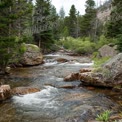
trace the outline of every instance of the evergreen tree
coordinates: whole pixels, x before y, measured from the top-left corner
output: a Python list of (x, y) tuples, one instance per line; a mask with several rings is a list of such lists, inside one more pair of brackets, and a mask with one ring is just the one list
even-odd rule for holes
[(86, 7), (85, 12), (86, 12), (81, 21), (81, 28), (80, 26), (82, 36), (88, 36), (92, 38), (93, 38), (94, 32), (94, 28), (96, 16), (96, 11), (94, 7), (95, 7), (95, 2), (92, 0), (87, 0), (86, 3)]
[[(0, 0), (0, 58), (1, 56), (0, 65), (0, 71), (3, 73), (5, 73), (5, 69), (8, 64), (14, 59), (16, 55), (19, 50), (19, 46), (21, 46), (20, 34), (20, 22), (21, 22), (20, 20), (24, 17), (26, 17), (24, 9), (22, 8), (21, 11), (17, 11), (20, 7), (20, 5), (18, 8), (18, 4), (20, 1), (21, 6), (21, 8), (23, 4), (24, 7), (25, 3), (24, 1), (24, 4), (22, 0), (8, 0), (10, 1), (6, 0)], [(27, 0), (26, 2), (26, 6), (28, 4)], [(21, 27), (23, 27), (23, 25), (22, 23)], [(25, 21), (22, 22), (24, 23)]]
[(0, 62), (0, 73), (5, 73), (6, 66), (7, 66), (10, 60), (14, 54), (15, 52), (15, 48), (17, 43), (15, 41), (15, 36), (14, 36), (12, 31), (11, 30), (13, 23), (14, 19), (13, 18), (13, 14), (11, 12), (11, 8), (13, 4), (12, 0), (8, 1), (9, 0), (1, 0), (0, 3), (0, 59), (1, 57)]
[(60, 18), (64, 19), (65, 17), (65, 12), (63, 7), (62, 6), (59, 12), (59, 14)]
[(122, 53), (122, 17), (121, 19), (122, 15), (122, 6), (121, 8), (122, 4), (122, 1), (120, 0), (113, 0), (112, 4), (112, 8), (111, 15), (110, 19), (107, 24), (107, 34), (106, 32), (107, 37), (113, 38), (117, 38), (118, 40), (118, 44), (117, 42), (118, 48)]
[(59, 36), (61, 38), (63, 38), (64, 34), (63, 36), (64, 31), (63, 33), (64, 29), (64, 25), (65, 27), (64, 23), (65, 17), (65, 12), (63, 7), (62, 6), (59, 12), (58, 26), (59, 32), (60, 33)]
[(51, 21), (52, 22), (53, 22), (52, 30), (53, 36), (54, 39), (57, 40), (59, 39), (59, 30), (58, 25), (59, 27), (58, 22), (59, 17), (56, 11), (56, 9), (52, 4), (50, 13)]
[(32, 13), (33, 5), (31, 0), (13, 0), (13, 2), (12, 0), (13, 4), (10, 9), (11, 15), (12, 18), (13, 16), (14, 22), (13, 27), (16, 32), (16, 37), (17, 35), (20, 39), (22, 37), (24, 33), (26, 28), (30, 26), (32, 21), (32, 16), (31, 18)]
[(43, 51), (50, 47), (51, 44), (52, 46), (53, 40), (53, 36), (52, 27), (53, 23), (51, 19), (52, 19), (51, 16), (51, 5), (50, 0), (36, 0), (35, 13), (34, 11), (33, 20), (33, 33), (35, 41), (38, 42), (39, 47), (41, 47)]
[(70, 10), (69, 17), (68, 27), (70, 36), (75, 37), (77, 37), (77, 33), (76, 31), (77, 27), (76, 29), (77, 25), (77, 15), (76, 17), (77, 13), (76, 9), (74, 5), (72, 5)]

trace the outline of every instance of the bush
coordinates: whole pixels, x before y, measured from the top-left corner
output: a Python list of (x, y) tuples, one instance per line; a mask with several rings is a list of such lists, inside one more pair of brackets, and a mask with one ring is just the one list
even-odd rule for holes
[(105, 111), (99, 115), (98, 114), (96, 120), (106, 122), (110, 121), (109, 120), (109, 116), (110, 118), (111, 111), (107, 110)]
[[(104, 35), (101, 35), (97, 41), (98, 42), (92, 42), (92, 41), (89, 37), (79, 38), (75, 39), (71, 37), (67, 37), (66, 39), (62, 39), (56, 42), (56, 44), (62, 46), (66, 49), (74, 51), (75, 53), (84, 54), (93, 54), (91, 53), (95, 52), (104, 45), (106, 44), (113, 43), (111, 44), (116, 44), (117, 40), (116, 39), (112, 39), (111, 37), (111, 39), (107, 39)], [(95, 55), (97, 55), (96, 53)]]
[(85, 39), (79, 38), (75, 39), (71, 37), (69, 37), (65, 40), (61, 40), (56, 43), (61, 46), (62, 46), (67, 49), (74, 51), (75, 53), (84, 54), (92, 54), (94, 51), (95, 47), (95, 43), (91, 42), (90, 39), (91, 38), (83, 38)]
[(93, 58), (94, 62), (94, 66), (95, 68), (99, 67), (110, 59), (110, 57), (104, 57), (100, 58)]
[(99, 39), (96, 44), (96, 49), (98, 49), (102, 47), (103, 45), (112, 43), (115, 44), (116, 44), (117, 40), (113, 38), (108, 38), (110, 39), (107, 38), (103, 35), (102, 34), (99, 38)]

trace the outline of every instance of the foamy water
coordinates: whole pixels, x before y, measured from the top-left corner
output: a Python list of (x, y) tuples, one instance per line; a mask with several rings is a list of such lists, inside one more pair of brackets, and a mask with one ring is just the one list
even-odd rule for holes
[(24, 107), (26, 105), (29, 107), (36, 106), (38, 108), (43, 108), (41, 107), (46, 108), (56, 108), (56, 107), (58, 103), (58, 102), (53, 99), (53, 98), (57, 93), (58, 95), (58, 91), (57, 88), (56, 88), (49, 86), (45, 86), (45, 89), (44, 89), (39, 92), (34, 93), (30, 94), (23, 95), (19, 96), (15, 96), (12, 98), (15, 104), (17, 104)]
[(85, 63), (73, 62), (68, 62), (64, 63), (59, 64), (61, 65), (74, 66), (93, 66), (94, 64), (94, 62), (89, 63)]

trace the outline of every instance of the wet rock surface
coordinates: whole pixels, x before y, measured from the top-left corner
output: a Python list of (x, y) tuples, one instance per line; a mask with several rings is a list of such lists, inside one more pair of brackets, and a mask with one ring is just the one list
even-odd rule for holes
[(40, 90), (39, 88), (29, 87), (15, 87), (17, 88), (13, 88), (11, 92), (12, 92), (12, 95), (22, 95), (29, 94), (37, 92), (41, 91)]

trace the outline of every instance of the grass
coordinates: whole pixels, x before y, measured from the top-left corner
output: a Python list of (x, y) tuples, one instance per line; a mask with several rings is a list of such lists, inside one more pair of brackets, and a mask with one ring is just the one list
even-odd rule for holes
[(110, 121), (109, 120), (109, 116), (110, 118), (111, 111), (107, 110), (103, 112), (99, 115), (98, 114), (96, 120), (106, 122)]
[(104, 57), (100, 58), (93, 58), (94, 62), (94, 68), (98, 68), (99, 67), (110, 59), (110, 57)]

